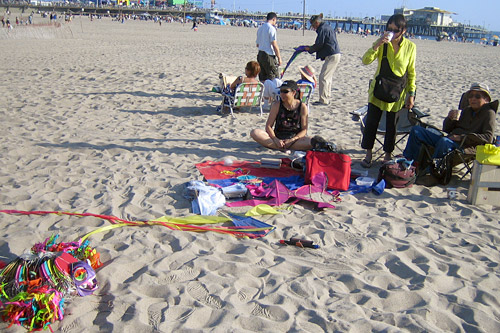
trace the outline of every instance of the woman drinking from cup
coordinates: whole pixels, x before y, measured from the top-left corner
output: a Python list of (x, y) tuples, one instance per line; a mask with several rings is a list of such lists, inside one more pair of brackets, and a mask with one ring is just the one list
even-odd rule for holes
[(404, 37), (406, 32), (407, 22), (404, 16), (400, 14), (395, 14), (388, 20), (385, 33), (365, 53), (362, 59), (363, 64), (368, 65), (378, 58), (378, 67), (373, 80), (371, 81), (369, 89), (368, 110), (361, 146), (367, 152), (361, 163), (362, 167), (369, 168), (372, 164), (372, 151), (378, 127), (382, 114), (386, 111), (386, 130), (383, 148), (385, 153), (385, 160), (390, 160), (395, 145), (396, 131), (399, 110), (404, 107), (409, 109), (413, 108), (416, 89), (416, 75), (415, 70), (416, 48), (415, 44)]

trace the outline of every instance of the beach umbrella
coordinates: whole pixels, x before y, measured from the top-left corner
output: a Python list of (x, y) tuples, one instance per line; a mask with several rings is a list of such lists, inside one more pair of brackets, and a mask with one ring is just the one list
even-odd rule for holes
[(499, 36), (495, 35), (494, 34), (491, 38), (493, 39), (491, 40), (499, 40), (500, 39)]
[(188, 15), (187, 17), (186, 15), (186, 19), (193, 20), (193, 18), (192, 17)]
[(479, 40), (483, 41), (487, 41), (487, 38), (484, 38), (484, 37)]

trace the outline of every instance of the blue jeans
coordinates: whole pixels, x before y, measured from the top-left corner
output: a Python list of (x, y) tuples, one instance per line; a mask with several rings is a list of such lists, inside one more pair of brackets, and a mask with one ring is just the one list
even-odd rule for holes
[(416, 160), (419, 156), (420, 151), (422, 144), (425, 144), (434, 147), (434, 151), (433, 158), (440, 158), (447, 154), (450, 151), (454, 149), (459, 147), (459, 144), (453, 141), (448, 138), (429, 131), (424, 128), (420, 126), (413, 126), (408, 139), (406, 147), (403, 154), (407, 160)]

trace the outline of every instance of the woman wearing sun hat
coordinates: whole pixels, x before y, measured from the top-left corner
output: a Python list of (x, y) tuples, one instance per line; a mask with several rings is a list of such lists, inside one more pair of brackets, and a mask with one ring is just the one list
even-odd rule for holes
[(308, 83), (313, 85), (313, 88), (316, 88), (317, 84), (317, 81), (314, 68), (310, 65), (307, 65), (303, 67), (299, 67), (299, 71), (301, 75), (301, 79), (296, 82), (299, 84), (304, 83)]

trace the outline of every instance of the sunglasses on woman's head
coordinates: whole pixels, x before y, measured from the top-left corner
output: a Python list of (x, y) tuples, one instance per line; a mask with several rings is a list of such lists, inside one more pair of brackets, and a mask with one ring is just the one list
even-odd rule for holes
[(285, 90), (280, 90), (280, 93), (286, 94), (292, 92), (292, 90), (284, 89)]

